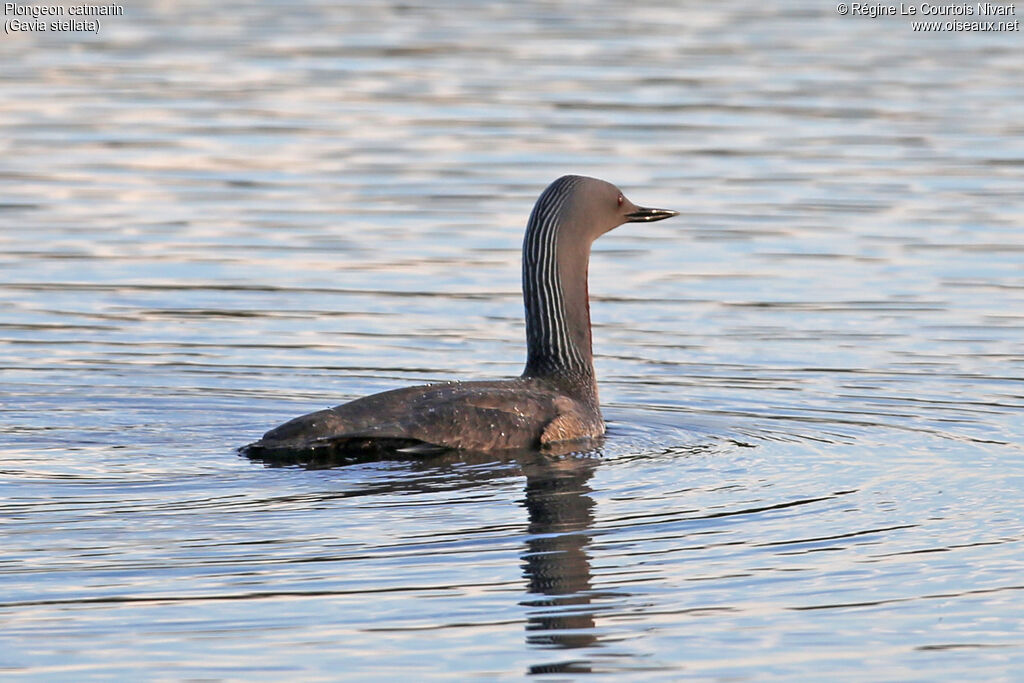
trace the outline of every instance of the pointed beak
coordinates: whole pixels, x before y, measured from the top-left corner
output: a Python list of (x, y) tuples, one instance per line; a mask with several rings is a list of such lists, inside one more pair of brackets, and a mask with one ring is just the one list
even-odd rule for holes
[(636, 211), (626, 214), (627, 222), (653, 222), (679, 215), (677, 211), (663, 209), (639, 207)]

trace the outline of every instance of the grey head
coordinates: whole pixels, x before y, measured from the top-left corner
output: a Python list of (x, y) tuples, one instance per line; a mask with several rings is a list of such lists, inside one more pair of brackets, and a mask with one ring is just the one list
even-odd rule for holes
[(574, 241), (578, 240), (588, 244), (607, 232), (627, 222), (653, 222), (678, 215), (677, 211), (642, 207), (638, 206), (628, 199), (619, 188), (611, 183), (595, 178), (567, 174), (557, 179), (546, 188), (538, 199), (530, 219), (530, 224), (541, 223), (558, 225), (559, 232)]

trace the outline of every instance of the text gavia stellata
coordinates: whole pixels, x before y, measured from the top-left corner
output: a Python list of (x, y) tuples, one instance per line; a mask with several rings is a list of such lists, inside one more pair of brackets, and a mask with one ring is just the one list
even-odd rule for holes
[(558, 179), (541, 192), (527, 224), (522, 257), (523, 289), (526, 316), (527, 362), (521, 377), (506, 380), (454, 382), (403, 388), (379, 393), (292, 419), (243, 449), (248, 454), (327, 449), (338, 452), (401, 451), (414, 453), (439, 448), (481, 451), (534, 448), (599, 437), (605, 433), (593, 365), (587, 279), (591, 242), (623, 223), (657, 221), (677, 215), (676, 211), (637, 207), (616, 186), (598, 179), (568, 175)]

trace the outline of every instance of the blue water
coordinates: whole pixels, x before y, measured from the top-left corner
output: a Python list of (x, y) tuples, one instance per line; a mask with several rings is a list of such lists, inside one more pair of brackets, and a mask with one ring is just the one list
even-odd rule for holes
[[(411, 4), (133, 3), (95, 34), (24, 34), (0, 38), (0, 529), (0, 673), (31, 678), (317, 679), (698, 679), (1015, 680), (1024, 664), (1024, 45), (1020, 33), (915, 33), (905, 18), (838, 16), (834, 6), (811, 3), (596, 3)], [(570, 171), (612, 180), (635, 202), (680, 210), (675, 220), (623, 227), (595, 244), (590, 279), (597, 370), (609, 434), (597, 451), (561, 456), (456, 456), (333, 467), (277, 466), (240, 457), (234, 449), (288, 418), (379, 390), (434, 380), (518, 375), (524, 358), (518, 251), (532, 202), (549, 181)]]

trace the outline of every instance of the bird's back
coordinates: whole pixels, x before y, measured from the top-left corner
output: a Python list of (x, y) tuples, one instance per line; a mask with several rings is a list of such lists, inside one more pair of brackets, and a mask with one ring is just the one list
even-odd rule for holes
[(482, 451), (534, 448), (557, 442), (594, 438), (604, 433), (604, 424), (595, 401), (572, 398), (552, 382), (533, 377), (497, 381), (454, 382), (408, 387), (371, 395), (328, 409), (298, 417), (266, 433), (261, 440), (245, 447), (251, 453), (326, 448), (339, 449), (415, 449), (420, 446)]

